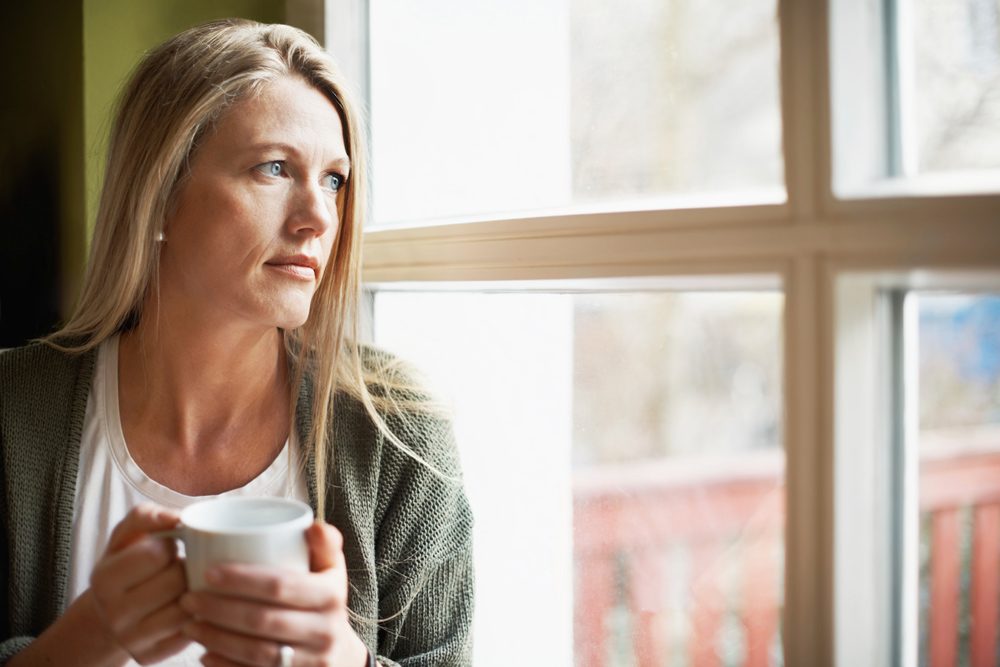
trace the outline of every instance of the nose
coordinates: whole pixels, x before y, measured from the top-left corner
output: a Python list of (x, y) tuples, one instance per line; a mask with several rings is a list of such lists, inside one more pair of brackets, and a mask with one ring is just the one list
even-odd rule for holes
[(336, 198), (318, 184), (312, 184), (302, 183), (297, 186), (287, 224), (290, 232), (296, 235), (306, 234), (318, 237), (328, 233), (338, 225), (338, 215)]

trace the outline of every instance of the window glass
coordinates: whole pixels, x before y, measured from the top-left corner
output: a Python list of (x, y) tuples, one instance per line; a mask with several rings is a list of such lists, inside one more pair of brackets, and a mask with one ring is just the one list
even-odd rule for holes
[(628, 0), (513, 0), (494, 2), (377, 0), (371, 3), (371, 93), (376, 222), (398, 222), (554, 208), (611, 200), (620, 201), (681, 194), (764, 190), (779, 200), (784, 196), (778, 82), (778, 37), (775, 0)]
[(781, 293), (501, 293), (376, 292), (374, 310), (376, 343), (416, 363), (454, 407), (456, 431), (476, 522), (477, 598), (475, 665), (536, 664), (592, 666), (725, 664), (730, 665), (781, 665), (780, 616), (783, 598), (784, 454), (782, 444)]
[(1000, 2), (996, 0), (914, 0), (915, 89), (914, 110), (916, 117), (919, 171), (930, 172), (972, 169), (1000, 169)]
[(920, 614), (919, 618), (920, 664), (986, 665), (996, 663), (1000, 604), (1000, 295), (918, 294), (919, 386)]

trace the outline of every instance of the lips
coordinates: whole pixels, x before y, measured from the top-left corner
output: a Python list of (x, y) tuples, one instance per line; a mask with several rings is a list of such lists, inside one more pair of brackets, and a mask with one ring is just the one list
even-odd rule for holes
[(319, 263), (318, 258), (302, 254), (293, 255), (278, 257), (265, 262), (265, 265), (292, 277), (310, 280), (319, 280)]

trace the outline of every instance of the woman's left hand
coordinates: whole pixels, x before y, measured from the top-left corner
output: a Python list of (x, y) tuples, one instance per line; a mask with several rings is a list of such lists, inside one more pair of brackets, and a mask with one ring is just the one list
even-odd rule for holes
[(274, 667), (281, 664), (280, 647), (289, 646), (294, 650), (293, 667), (365, 667), (368, 650), (348, 622), (347, 598), (348, 581), (340, 531), (330, 525), (315, 523), (306, 532), (310, 552), (310, 573), (295, 573), (262, 566), (228, 564), (214, 568), (205, 575), (214, 592), (189, 592), (182, 597), (181, 606), (196, 619), (186, 624), (183, 630), (187, 636), (204, 646), (207, 652), (202, 661), (208, 667)]

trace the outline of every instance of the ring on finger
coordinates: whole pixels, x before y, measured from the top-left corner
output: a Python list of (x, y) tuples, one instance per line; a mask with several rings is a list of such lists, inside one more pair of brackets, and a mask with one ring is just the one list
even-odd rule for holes
[(279, 655), (279, 662), (278, 667), (292, 667), (294, 658), (294, 649), (287, 645), (280, 646)]

